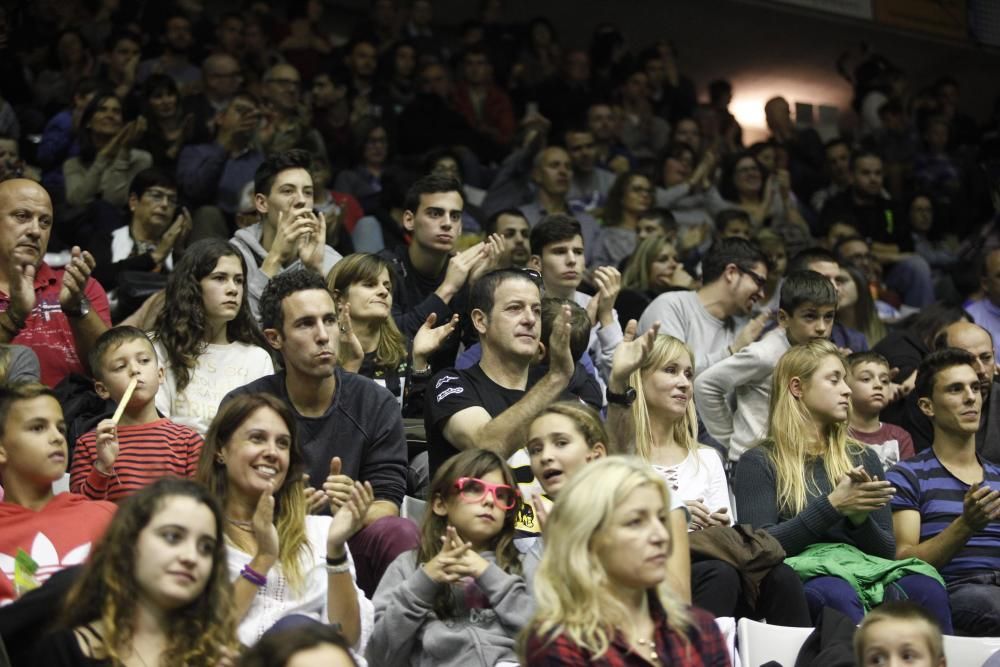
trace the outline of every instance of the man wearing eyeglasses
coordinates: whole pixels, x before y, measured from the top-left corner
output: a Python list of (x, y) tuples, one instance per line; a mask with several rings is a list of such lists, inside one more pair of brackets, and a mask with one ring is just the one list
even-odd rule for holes
[[(118, 287), (120, 274), (126, 271), (167, 274), (173, 267), (175, 247), (191, 229), (191, 218), (186, 209), (178, 209), (177, 186), (172, 176), (155, 168), (140, 171), (133, 179), (129, 187), (128, 207), (131, 213), (130, 221), (94, 243), (92, 249), (97, 264), (93, 275), (109, 293)], [(120, 317), (129, 313), (119, 312)]]
[(732, 238), (717, 241), (702, 261), (703, 287), (696, 291), (672, 291), (660, 295), (647, 307), (639, 321), (639, 332), (646, 332), (655, 322), (660, 322), (660, 333), (669, 334), (685, 342), (695, 355), (694, 369), (696, 374), (725, 358), (734, 354), (757, 339), (772, 316), (769, 310), (752, 319), (748, 319), (756, 304), (763, 298), (768, 269), (766, 256), (759, 248), (744, 239)]

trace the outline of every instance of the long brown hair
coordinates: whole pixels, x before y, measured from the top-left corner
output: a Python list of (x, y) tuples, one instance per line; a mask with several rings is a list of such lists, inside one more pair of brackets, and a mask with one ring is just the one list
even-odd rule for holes
[(130, 643), (134, 635), (137, 601), (140, 597), (140, 587), (136, 578), (137, 544), (140, 533), (162, 507), (167, 498), (178, 496), (189, 497), (206, 506), (213, 514), (217, 537), (212, 555), (212, 568), (204, 590), (189, 604), (168, 614), (166, 630), (168, 644), (159, 664), (169, 667), (195, 665), (214, 666), (222, 657), (221, 649), (234, 643), (235, 621), (230, 608), (231, 592), (223, 530), (222, 513), (217, 502), (202, 485), (186, 479), (162, 478), (126, 499), (117, 511), (104, 536), (91, 553), (87, 563), (65, 600), (62, 621), (69, 629), (100, 621), (102, 646), (109, 662), (116, 667), (123, 663), (119, 650)]
[[(494, 452), (478, 449), (471, 449), (462, 452), (448, 459), (438, 470), (430, 484), (427, 497), (431, 504), (437, 497), (446, 502), (456, 495), (455, 482), (462, 477), (480, 478), (494, 471), (499, 471), (504, 478), (504, 482), (517, 490), (517, 483), (513, 473), (505, 460)], [(521, 563), (518, 551), (514, 544), (515, 524), (520, 504), (520, 500), (506, 514), (502, 528), (489, 547), (495, 552), (497, 565), (506, 572), (521, 574)], [(439, 516), (428, 508), (424, 516), (421, 528), (421, 539), (417, 554), (417, 564), (429, 562), (440, 552), (443, 537), (449, 524), (448, 516)], [(450, 586), (435, 595), (434, 608), (440, 618), (453, 616), (455, 604)]]
[(198, 465), (196, 479), (207, 487), (224, 508), (228, 493), (228, 468), (218, 455), (232, 438), (237, 429), (253, 414), (263, 408), (269, 408), (278, 414), (286, 424), (291, 438), (288, 469), (283, 483), (274, 493), (275, 502), (274, 519), (279, 535), (279, 560), (282, 570), (294, 590), (302, 587), (303, 579), (301, 554), (310, 548), (305, 531), (306, 512), (302, 476), (305, 466), (302, 453), (297, 443), (296, 421), (290, 409), (286, 404), (269, 393), (240, 395), (227, 402), (219, 409), (208, 430)]

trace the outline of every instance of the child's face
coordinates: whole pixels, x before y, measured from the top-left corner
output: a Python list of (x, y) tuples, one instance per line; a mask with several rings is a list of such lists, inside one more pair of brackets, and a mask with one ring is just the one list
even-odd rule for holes
[(846, 381), (846, 371), (840, 358), (831, 354), (824, 359), (810, 378), (802, 384), (801, 400), (815, 421), (826, 425), (847, 421), (849, 415), (851, 390)]
[(897, 667), (941, 667), (945, 664), (943, 656), (934, 656), (931, 652), (929, 637), (932, 630), (924, 620), (911, 621), (899, 619), (884, 619), (866, 628), (862, 651), (861, 667), (876, 666)]
[(47, 486), (61, 478), (67, 469), (68, 457), (64, 418), (60, 404), (51, 396), (44, 396), (15, 401), (10, 407), (0, 440), (0, 462), (5, 485), (13, 487), (12, 479), (27, 481), (32, 485)]
[(578, 470), (591, 461), (604, 455), (605, 449), (603, 443), (596, 443), (593, 448), (589, 446), (573, 420), (563, 415), (550, 413), (537, 418), (532, 423), (529, 429), (527, 448), (530, 458), (532, 473), (542, 486), (545, 493), (552, 497), (561, 489)]
[(215, 516), (207, 506), (191, 497), (178, 495), (164, 498), (158, 510), (139, 534), (136, 546), (136, 559), (135, 574), (140, 596), (163, 611), (170, 611), (191, 603), (203, 592), (211, 574), (217, 536)]
[[(461, 539), (472, 543), (477, 550), (484, 548), (503, 530), (507, 512), (498, 505), (492, 492), (485, 493), (482, 498), (474, 502), (467, 502), (460, 493), (454, 492), (446, 500), (436, 495), (432, 505), (433, 512), (439, 516), (446, 516), (449, 524), (455, 528)], [(500, 470), (494, 470), (478, 477), (488, 483), (504, 485), (508, 483)]]
[(638, 223), (636, 232), (637, 234), (637, 244), (642, 242), (647, 238), (654, 236), (663, 235), (663, 229), (657, 218), (641, 218)]
[(151, 343), (145, 339), (131, 339), (106, 352), (102, 360), (102, 379), (95, 383), (95, 389), (102, 398), (110, 399), (117, 403), (123, 397), (132, 377), (136, 377), (138, 381), (128, 405), (135, 408), (144, 406), (154, 399), (159, 387), (163, 380), (163, 373), (158, 363), (157, 357)]
[(792, 345), (802, 344), (817, 339), (830, 339), (834, 323), (836, 310), (836, 306), (820, 306), (810, 303), (805, 303), (794, 309), (790, 316), (785, 310), (779, 310), (779, 323), (786, 329), (788, 338)]
[(885, 365), (877, 362), (864, 362), (853, 367), (852, 372), (848, 379), (848, 383), (852, 391), (851, 399), (853, 407), (859, 414), (877, 416), (887, 404), (887, 394), (891, 380), (889, 368)]

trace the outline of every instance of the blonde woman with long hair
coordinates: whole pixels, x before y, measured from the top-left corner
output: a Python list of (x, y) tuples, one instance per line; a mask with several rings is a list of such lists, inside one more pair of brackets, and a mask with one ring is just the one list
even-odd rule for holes
[[(848, 545), (837, 555), (860, 556), (867, 568), (889, 567), (896, 554), (889, 502), (896, 491), (884, 478), (884, 471), (875, 451), (848, 437), (851, 390), (846, 381), (849, 370), (837, 347), (825, 339), (792, 347), (779, 361), (773, 373), (768, 437), (740, 457), (735, 476), (735, 495), (741, 523), (765, 529), (779, 541), (789, 557), (796, 557), (818, 544)], [(875, 596), (869, 588), (856, 589), (846, 578), (827, 573), (811, 577), (798, 562), (794, 566), (803, 577), (806, 596), (814, 620), (825, 606), (837, 609), (858, 623)], [(952, 628), (944, 586), (925, 574), (906, 574), (885, 587), (885, 600), (901, 594), (936, 612), (943, 627)]]
[(588, 464), (560, 492), (545, 526), (546, 548), (535, 578), (536, 613), (527, 629), (523, 663), (539, 667), (562, 665), (618, 665), (638, 659), (652, 665), (727, 666), (730, 662), (724, 641), (710, 614), (685, 605), (665, 581), (672, 542), (669, 519), (669, 491), (662, 478), (645, 463), (632, 457), (611, 457)]

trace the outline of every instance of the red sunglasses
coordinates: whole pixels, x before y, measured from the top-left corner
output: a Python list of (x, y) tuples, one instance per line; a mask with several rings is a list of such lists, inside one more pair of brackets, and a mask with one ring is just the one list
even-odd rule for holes
[(474, 503), (482, 501), (487, 494), (491, 494), (496, 505), (505, 511), (509, 511), (517, 505), (520, 495), (518, 490), (506, 484), (494, 484), (477, 478), (467, 477), (460, 477), (454, 484), (462, 501), (468, 503)]

